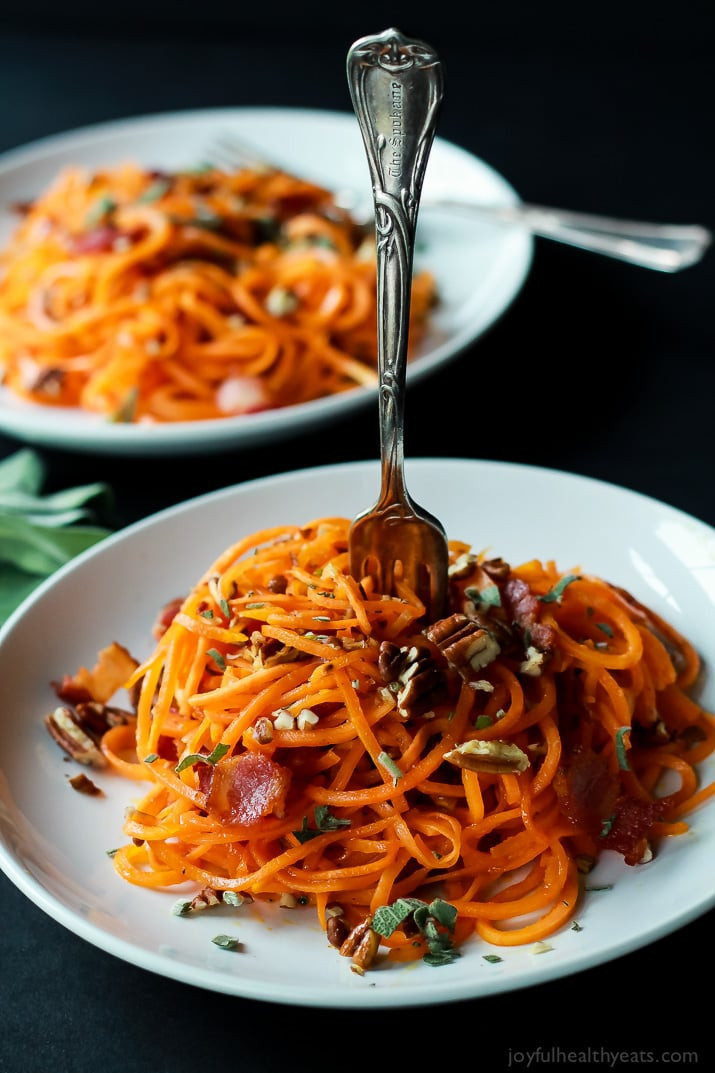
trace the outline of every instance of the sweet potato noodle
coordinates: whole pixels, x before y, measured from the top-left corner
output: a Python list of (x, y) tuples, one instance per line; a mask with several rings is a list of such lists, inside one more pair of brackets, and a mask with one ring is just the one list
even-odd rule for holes
[[(154, 172), (130, 163), (94, 173), (67, 167), (36, 201), (18, 207), (24, 217), (0, 255), (0, 376), (11, 392), (41, 405), (78, 407), (116, 421), (169, 422), (219, 418), (295, 404), (376, 383), (376, 296), (374, 235), (366, 235), (325, 189), (283, 171), (249, 168), (229, 173), (212, 167), (179, 173)], [(423, 336), (436, 293), (432, 276), (418, 271), (413, 282), (410, 335), (411, 350)]]
[(279, 526), (249, 535), (225, 551), (186, 595), (167, 602), (154, 623), (155, 648), (141, 665), (114, 641), (92, 673), (84, 668), (55, 687), (64, 701), (91, 698), (96, 717), (123, 680), (136, 708), (99, 735), (98, 759), (123, 776), (147, 784), (123, 823), (128, 842), (113, 855), (117, 873), (132, 884), (165, 890), (189, 883), (195, 892), (188, 909), (249, 897), (312, 906), (331, 940), (363, 972), (380, 949), (387, 958), (449, 960), (472, 933), (496, 948), (543, 940), (573, 919), (583, 891), (582, 877), (606, 850), (622, 858), (624, 867), (646, 867), (665, 839), (688, 831), (686, 816), (713, 796), (715, 785), (701, 785), (698, 766), (715, 749), (715, 719), (692, 696), (701, 665), (692, 643), (613, 583), (577, 570), (563, 574), (553, 562), (528, 561), (517, 567), (450, 541), (450, 611), (438, 622), (424, 622), (424, 608), (406, 587), (388, 597), (348, 574), (348, 520), (324, 517), (303, 526)]

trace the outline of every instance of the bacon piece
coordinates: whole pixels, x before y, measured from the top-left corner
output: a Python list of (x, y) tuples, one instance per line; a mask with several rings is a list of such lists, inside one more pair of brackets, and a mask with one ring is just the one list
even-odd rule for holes
[(152, 627), (152, 636), (158, 641), (166, 631), (183, 604), (183, 597), (178, 597), (169, 601), (161, 608), (156, 617)]
[(537, 597), (526, 582), (518, 578), (509, 578), (502, 588), (502, 599), (510, 619), (523, 632), (529, 634), (529, 643), (543, 652), (550, 652), (554, 645), (554, 639), (553, 630), (548, 626), (538, 621), (541, 605)]
[(611, 817), (614, 812), (620, 789), (618, 776), (609, 769), (607, 761), (594, 750), (577, 745), (564, 760), (554, 781), (554, 786), (564, 815), (573, 823), (595, 837), (600, 836), (603, 824)]
[(105, 252), (112, 249), (115, 241), (120, 237), (121, 233), (117, 228), (109, 226), (99, 226), (89, 231), (72, 237), (69, 241), (70, 253), (79, 254), (101, 252)]
[(662, 817), (663, 807), (661, 802), (648, 802), (623, 796), (618, 799), (615, 807), (612, 825), (601, 841), (602, 848), (613, 850), (623, 855), (626, 865), (637, 865), (646, 853), (654, 824)]
[(245, 753), (221, 760), (213, 767), (207, 801), (208, 810), (218, 816), (223, 823), (250, 826), (255, 824), (263, 817), (273, 813), (277, 815), (282, 814), (291, 776), (287, 769), (260, 753)]
[(74, 704), (93, 701), (104, 704), (123, 686), (138, 665), (137, 661), (124, 646), (116, 642), (112, 642), (98, 652), (96, 664), (91, 669), (81, 666), (73, 676), (64, 675), (61, 681), (51, 683), (57, 695), (68, 703)]

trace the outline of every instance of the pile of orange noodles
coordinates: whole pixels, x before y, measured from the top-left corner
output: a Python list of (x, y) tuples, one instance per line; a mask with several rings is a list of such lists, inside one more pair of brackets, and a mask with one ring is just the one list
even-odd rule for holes
[[(121, 775), (147, 784), (123, 824), (128, 841), (112, 858), (118, 874), (134, 885), (162, 890), (191, 883), (206, 905), (227, 894), (312, 905), (328, 934), (337, 915), (344, 934), (371, 925), (387, 907), (427, 904), (450, 908), (448, 943), (456, 949), (474, 932), (489, 944), (508, 946), (542, 941), (574, 917), (584, 874), (606, 850), (621, 855), (626, 866), (645, 867), (664, 839), (689, 830), (685, 817), (713, 795), (715, 786), (701, 786), (697, 768), (715, 747), (715, 720), (691, 697), (701, 665), (691, 644), (662, 619), (609, 582), (581, 572), (561, 574), (553, 562), (530, 561), (516, 567), (450, 542), (450, 609), (438, 623), (425, 623), (424, 608), (407, 588), (387, 597), (349, 575), (346, 519), (321, 517), (302, 527), (282, 526), (251, 534), (226, 550), (186, 595), (166, 605), (154, 626), (156, 648), (125, 683), (136, 698), (136, 716), (105, 731), (99, 741), (106, 762)], [(423, 957), (430, 941), (406, 916), (378, 939), (393, 960)]]
[[(94, 173), (67, 167), (38, 199), (22, 207), (23, 219), (0, 254), (0, 377), (11, 392), (40, 405), (77, 407), (116, 421), (172, 422), (219, 418), (296, 404), (377, 382), (375, 243), (334, 200), (329, 191), (281, 170), (249, 168), (229, 173), (209, 166), (194, 172), (162, 173), (127, 164)], [(432, 276), (422, 271), (413, 280), (410, 346), (421, 341), (436, 294)]]

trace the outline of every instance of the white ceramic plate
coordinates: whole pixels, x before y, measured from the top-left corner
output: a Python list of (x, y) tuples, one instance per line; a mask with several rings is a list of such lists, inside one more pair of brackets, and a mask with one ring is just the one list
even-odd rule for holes
[[(70, 790), (66, 779), (79, 768), (66, 762), (42, 724), (55, 699), (48, 683), (94, 659), (98, 646), (116, 638), (140, 658), (150, 650), (149, 632), (157, 607), (186, 590), (232, 540), (266, 525), (302, 523), (326, 514), (351, 516), (375, 500), (379, 469), (375, 463), (356, 463), (297, 472), (224, 490), (165, 511), (107, 539), (46, 581), (11, 618), (0, 635), (0, 677), (4, 695), (0, 737), (0, 866), (17, 887), (62, 925), (112, 955), (156, 973), (207, 989), (273, 1002), (326, 1007), (391, 1007), (441, 1003), (523, 988), (595, 966), (654, 941), (704, 913), (715, 901), (711, 870), (715, 844), (715, 803), (695, 813), (690, 834), (669, 840), (649, 865), (630, 868), (614, 855), (604, 858), (591, 877), (593, 885), (612, 884), (612, 890), (586, 893), (576, 915), (582, 931), (565, 929), (550, 940), (553, 949), (536, 957), (530, 948), (503, 949), (499, 965), (484, 961), (488, 946), (474, 939), (457, 962), (436, 969), (423, 965), (378, 967), (360, 979), (328, 944), (310, 910), (259, 910), (221, 919), (211, 913), (184, 920), (170, 914), (178, 895), (130, 887), (116, 875), (106, 852), (122, 842), (123, 810), (140, 795), (128, 782), (110, 774), (93, 776), (106, 792), (103, 799), (85, 797)], [(715, 532), (704, 524), (661, 503), (617, 487), (563, 473), (502, 463), (461, 460), (415, 460), (407, 465), (408, 483), (416, 498), (443, 519), (449, 533), (517, 563), (533, 557), (555, 558), (560, 568), (589, 570), (627, 588), (691, 638), (712, 668), (715, 655), (712, 627), (715, 601)], [(228, 954), (209, 941), (217, 932), (234, 930), (246, 947), (242, 953)], [(707, 682), (702, 702), (715, 708), (715, 678)], [(703, 776), (715, 778), (715, 765), (709, 763)]]
[[(0, 157), (0, 244), (4, 244), (18, 220), (6, 207), (41, 193), (63, 165), (106, 166), (130, 160), (146, 166), (170, 170), (191, 167), (209, 158), (217, 137), (228, 133), (254, 148), (259, 155), (333, 189), (352, 189), (369, 202), (371, 190), (367, 161), (355, 115), (316, 110), (255, 108), (186, 111), (111, 122), (44, 139)], [(440, 304), (430, 332), (408, 368), (408, 384), (436, 372), (484, 333), (505, 312), (521, 288), (531, 265), (533, 239), (525, 232), (425, 209), (419, 215), (415, 268), (430, 268), (439, 289)], [(225, 419), (151, 426), (118, 424), (77, 410), (43, 407), (20, 400), (0, 387), (0, 430), (30, 442), (75, 450), (123, 454), (177, 453), (244, 447), (312, 430), (377, 400), (376, 388), (364, 388), (283, 409)], [(424, 199), (449, 194), (483, 203), (513, 203), (519, 199), (510, 185), (488, 165), (464, 150), (438, 137), (430, 154), (424, 186)]]

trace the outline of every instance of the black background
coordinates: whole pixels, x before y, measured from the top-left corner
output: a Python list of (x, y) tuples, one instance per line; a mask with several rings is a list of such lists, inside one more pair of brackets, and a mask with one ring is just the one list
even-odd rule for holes
[[(715, 20), (712, 3), (530, 4), (375, 3), (232, 6), (126, 0), (117, 8), (86, 1), (61, 8), (46, 0), (5, 0), (0, 9), (0, 151), (87, 123), (153, 112), (221, 105), (293, 105), (350, 111), (344, 60), (353, 39), (394, 26), (435, 46), (445, 66), (446, 94), (438, 133), (472, 151), (502, 173), (526, 200), (625, 217), (715, 226), (712, 116)], [(395, 1068), (429, 1069), (459, 1061), (481, 1069), (506, 1069), (511, 1050), (592, 1049), (591, 1065), (607, 1065), (606, 1051), (697, 1052), (700, 1068), (713, 1062), (712, 1032), (695, 978), (712, 957), (713, 912), (644, 949), (573, 977), (511, 994), (430, 1009), (368, 1012), (287, 1008), (203, 992), (126, 965), (63, 930), (0, 877), (3, 928), (0, 943), (0, 1070), (4, 1073), (126, 1073), (236, 1068), (242, 1071)], [(713, 254), (684, 272), (668, 276), (538, 239), (530, 278), (504, 317), (446, 371), (409, 391), (407, 453), (522, 461), (601, 478), (661, 499), (715, 526), (713, 419)], [(377, 414), (367, 412), (345, 422), (345, 434), (327, 450), (322, 430), (280, 445), (182, 461), (114, 459), (42, 448), (51, 488), (105, 479), (115, 488), (117, 527), (196, 494), (272, 472), (377, 454)], [(20, 445), (0, 435), (0, 458)]]

